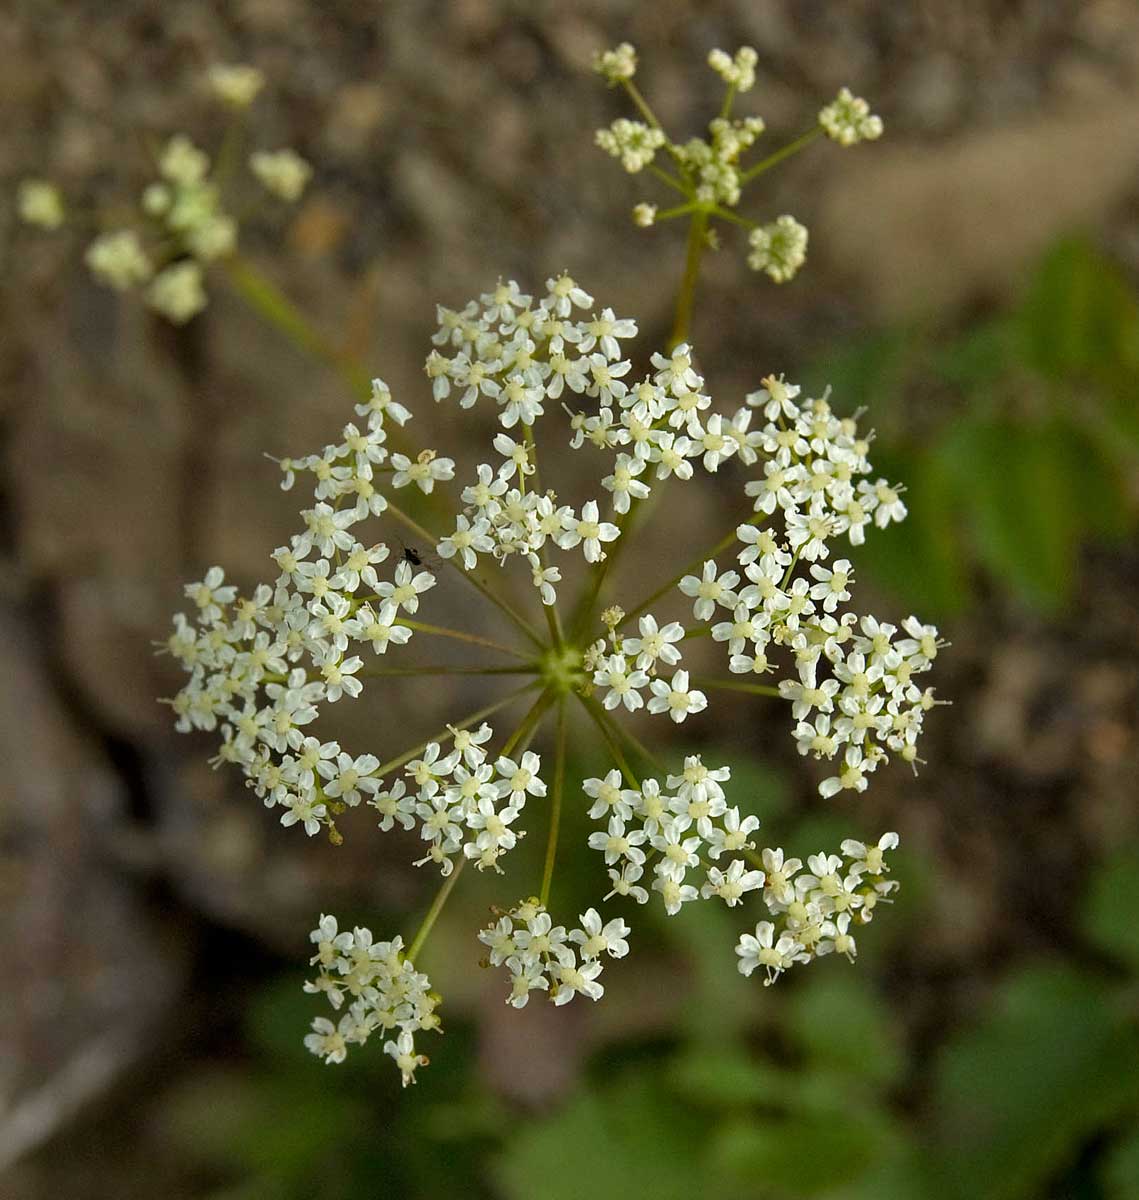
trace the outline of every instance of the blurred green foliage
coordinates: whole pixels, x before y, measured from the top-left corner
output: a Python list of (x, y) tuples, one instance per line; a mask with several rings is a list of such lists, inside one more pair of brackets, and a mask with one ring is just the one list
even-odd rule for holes
[(1073, 599), (1080, 549), (1090, 542), (1117, 540), (1134, 530), (1139, 462), (1139, 301), (1122, 272), (1087, 241), (1075, 237), (1058, 244), (1038, 266), (1018, 306), (949, 337), (906, 328), (872, 337), (820, 360), (808, 378), (817, 388), (830, 381), (845, 409), (866, 405), (879, 432), (872, 459), (882, 475), (905, 482), (909, 519), (868, 539), (858, 563), (917, 610), (940, 620), (970, 604), (987, 577), (1039, 611), (1057, 611)]
[[(1139, 853), (1126, 853), (1096, 872), (1081, 912), (1081, 959), (1030, 962), (1012, 971), (928, 1062), (866, 972), (829, 960), (756, 995), (754, 981), (704, 976), (713, 958), (695, 957), (692, 1001), (705, 1005), (718, 991), (734, 1017), (684, 1026), (668, 1040), (608, 1047), (595, 1055), (586, 1080), (553, 1111), (520, 1112), (495, 1099), (476, 1078), (470, 1032), (459, 1023), (432, 1046), (432, 1066), (417, 1089), (403, 1093), (382, 1056), (366, 1049), (339, 1068), (325, 1068), (300, 1047), (298, 1034), (311, 1008), (293, 976), (265, 990), (248, 1014), (249, 1059), (196, 1074), (164, 1097), (159, 1116), (166, 1136), (207, 1181), (210, 1200), (340, 1200), (349, 1197), (501, 1196), (513, 1200), (622, 1200), (631, 1195), (677, 1200), (715, 1193), (769, 1200), (1028, 1200), (1046, 1196), (1133, 1200), (1139, 1173), (1139, 935), (1130, 916), (1139, 897)], [(905, 936), (881, 922), (862, 935), (880, 952), (883, 938)], [(732, 993), (746, 989), (752, 1001), (746, 1018)]]

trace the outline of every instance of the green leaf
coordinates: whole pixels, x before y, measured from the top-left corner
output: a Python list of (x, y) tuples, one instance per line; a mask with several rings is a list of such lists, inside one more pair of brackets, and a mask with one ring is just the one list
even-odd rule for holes
[(873, 527), (867, 530), (866, 544), (851, 554), (856, 569), (891, 591), (907, 611), (917, 611), (938, 622), (960, 610), (968, 599), (969, 587), (963, 561), (957, 480), (940, 457), (914, 448), (890, 454), (874, 449), (874, 478), (904, 481), (908, 515), (905, 521), (882, 530)]
[(754, 980), (745, 979), (737, 970), (735, 955), (723, 951), (738, 939), (740, 921), (733, 911), (721, 906), (692, 904), (675, 917), (665, 918), (671, 943), (686, 950), (692, 967), (693, 989), (685, 999), (681, 1013), (682, 1028), (701, 1046), (728, 1043), (753, 1026), (764, 1009), (761, 989), (756, 989)]
[(681, 1095), (699, 1104), (720, 1108), (726, 1108), (768, 1103), (781, 1095), (786, 1084), (786, 1073), (769, 1062), (752, 1056), (743, 1045), (728, 1045), (704, 1048), (691, 1047), (680, 1053), (671, 1065), (668, 1073), (669, 1085)]
[[(895, 1146), (891, 1124), (879, 1114), (851, 1105), (844, 1112), (797, 1116), (786, 1119), (755, 1119), (734, 1121), (717, 1134), (713, 1160), (754, 1194), (802, 1199), (831, 1194), (837, 1188), (854, 1182), (891, 1155)], [(707, 1189), (694, 1194), (708, 1195)]]
[(1124, 1138), (1111, 1149), (1101, 1170), (1101, 1174), (1104, 1191), (1109, 1200), (1132, 1200), (1139, 1195), (1139, 1129), (1133, 1128)]
[(799, 990), (791, 1007), (790, 1028), (811, 1064), (844, 1073), (880, 1086), (891, 1084), (899, 1078), (905, 1064), (896, 1024), (888, 1010), (875, 995), (864, 976), (827, 972), (813, 977)]
[(1139, 922), (1135, 919), (1139, 910), (1139, 853), (1133, 850), (1123, 854), (1101, 867), (1094, 876), (1084, 909), (1082, 923), (1085, 934), (1097, 947), (1135, 970), (1139, 970)]
[(937, 1170), (949, 1186), (949, 1195), (978, 1200), (1029, 1200), (1049, 1178), (1071, 1162), (1085, 1138), (1139, 1104), (1139, 1034), (1111, 1007), (1109, 989), (1069, 968), (1029, 969), (1011, 979), (983, 1023), (952, 1041), (941, 1059), (935, 1091), (942, 1150)]
[(809, 367), (803, 378), (808, 394), (819, 395), (828, 385), (833, 389), (835, 402), (842, 414), (863, 407), (871, 408), (880, 423), (898, 401), (910, 370), (912, 360), (921, 345), (913, 330), (886, 330), (872, 333), (824, 354)]
[(931, 365), (934, 372), (941, 381), (970, 392), (991, 390), (995, 384), (1007, 377), (1010, 365), (1014, 361), (1019, 330), (1016, 320), (1007, 316), (1001, 316), (969, 329), (936, 351)]
[(1119, 269), (1087, 240), (1079, 237), (1063, 240), (1044, 258), (1033, 279), (1019, 313), (1021, 354), (1027, 364), (1056, 379), (1120, 368), (1130, 372), (1139, 371), (1139, 307), (1131, 288)]
[(1056, 609), (1067, 599), (1073, 583), (1082, 498), (1079, 492), (1080, 479), (1061, 428), (1051, 425), (1042, 428), (1020, 425), (1012, 421), (962, 421), (938, 451), (956, 481), (956, 489), (971, 526), (976, 549), (984, 564), (1024, 599), (1043, 610)]
[(626, 1200), (630, 1197), (651, 1196), (655, 1200), (691, 1200), (715, 1185), (709, 1174), (705, 1149), (708, 1129), (694, 1118), (694, 1110), (668, 1095), (655, 1077), (630, 1074), (605, 1091), (584, 1091), (553, 1117), (521, 1123), (499, 1160), (496, 1175), (504, 1197), (522, 1200)]

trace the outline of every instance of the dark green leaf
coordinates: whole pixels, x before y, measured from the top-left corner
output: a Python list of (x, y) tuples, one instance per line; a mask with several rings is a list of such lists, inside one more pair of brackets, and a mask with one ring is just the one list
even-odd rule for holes
[(1133, 851), (1124, 854), (1099, 869), (1094, 876), (1083, 914), (1083, 926), (1086, 936), (1098, 947), (1133, 969), (1139, 970), (1139, 921), (1136, 916), (1139, 911), (1139, 854)]
[(1030, 1200), (1046, 1180), (1071, 1162), (1085, 1138), (1139, 1103), (1139, 1034), (1112, 1008), (1110, 989), (1069, 969), (1056, 967), (1027, 970), (1011, 980), (982, 1024), (951, 1042), (942, 1059), (935, 1090), (944, 1145), (939, 1170), (949, 1186), (949, 1194), (976, 1200)]
[(790, 1028), (812, 1064), (845, 1073), (870, 1083), (884, 1085), (894, 1082), (900, 1075), (904, 1061), (896, 1023), (888, 1010), (875, 995), (864, 975), (826, 971), (812, 977), (799, 991), (790, 1010)]

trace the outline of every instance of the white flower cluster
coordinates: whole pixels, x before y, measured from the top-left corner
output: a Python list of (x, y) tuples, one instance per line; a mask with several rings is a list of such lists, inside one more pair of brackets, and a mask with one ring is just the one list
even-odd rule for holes
[(480, 932), (479, 939), (488, 949), (488, 963), (494, 966), (505, 966), (510, 974), (511, 988), (507, 1003), (518, 1009), (527, 1005), (531, 991), (542, 990), (555, 1005), (565, 1005), (578, 993), (596, 1001), (603, 995), (604, 987), (597, 980), (603, 969), (602, 954), (617, 959), (628, 954), (628, 927), (620, 917), (603, 924), (597, 909), (591, 908), (580, 916), (581, 927), (567, 931), (563, 925), (555, 926), (549, 913), (536, 897), (522, 902)]
[(751, 230), (748, 239), (751, 250), (747, 259), (750, 269), (763, 272), (777, 284), (791, 280), (805, 263), (808, 240), (808, 230), (791, 216), (784, 214), (771, 223)]
[[(84, 262), (98, 281), (120, 292), (145, 286), (144, 299), (151, 308), (176, 325), (187, 322), (207, 306), (204, 270), (211, 263), (234, 254), (238, 242), (239, 223), (226, 206), (223, 190), (228, 183), (228, 163), (214, 171), (209, 156), (182, 133), (169, 138), (156, 161), (158, 177), (141, 192), (139, 217), (134, 227), (109, 230), (98, 235), (87, 247)], [(252, 153), (248, 168), (267, 190), (291, 203), (298, 199), (312, 174), (311, 167), (291, 149)], [(265, 83), (263, 74), (255, 68), (240, 64), (214, 64), (204, 77), (212, 96), (238, 113), (250, 105)], [(29, 180), (20, 185), (19, 202), (20, 219), (46, 229), (57, 229), (64, 221), (63, 201), (55, 187), (42, 180)]]
[(714, 49), (709, 53), (707, 61), (709, 66), (725, 83), (739, 92), (749, 91), (755, 85), (755, 68), (758, 61), (758, 54), (751, 46), (744, 46), (738, 49), (734, 57), (719, 49)]
[(631, 43), (623, 42), (613, 49), (596, 53), (594, 60), (594, 69), (612, 85), (632, 79), (635, 74), (637, 65), (637, 54)]
[[(621, 772), (612, 769), (604, 778), (586, 779), (583, 786), (586, 796), (593, 800), (589, 816), (607, 821), (606, 830), (591, 833), (587, 845), (603, 854), (613, 888), (609, 895), (630, 896), (640, 904), (649, 902), (649, 892), (640, 882), (651, 862), (654, 879), (651, 889), (660, 893), (667, 914), (675, 915), (686, 902), (718, 896), (731, 908), (740, 903), (744, 894), (763, 886), (763, 872), (749, 869), (744, 858), (730, 858), (725, 869), (718, 863), (722, 856), (736, 854), (755, 848), (749, 838), (759, 827), (758, 818), (728, 807), (722, 783), (731, 778), (728, 766), (708, 769), (698, 754), (686, 758), (682, 774), (666, 776), (666, 793), (656, 779), (645, 779), (637, 788), (623, 787)], [(688, 871), (704, 873), (699, 887), (689, 881)]]
[[(618, 514), (627, 513), (633, 500), (645, 498), (651, 490), (648, 477), (691, 479), (696, 458), (711, 472), (734, 453), (755, 461), (745, 433), (752, 412), (742, 407), (730, 423), (717, 414), (702, 418), (712, 399), (701, 392), (703, 381), (693, 368), (690, 349), (683, 344), (669, 356), (653, 355), (654, 374), (633, 385), (625, 381), (632, 363), (622, 357), (621, 340), (636, 336), (636, 322), (617, 317), (609, 307), (575, 320), (575, 310), (591, 310), (594, 300), (567, 275), (547, 280), (548, 294), (537, 303), (510, 280), (458, 311), (440, 308), (436, 346), (454, 348), (450, 357), (434, 349), (425, 364), (437, 400), (455, 396), (465, 409), (484, 397), (495, 400), (503, 429), (530, 425), (545, 412), (546, 400), (560, 401), (571, 415), (572, 448), (588, 444), (615, 451), (612, 470), (600, 480)], [(587, 562), (596, 563), (605, 557), (604, 545), (619, 537), (618, 525), (601, 519), (597, 500), (586, 501), (580, 510), (558, 504), (555, 494), (526, 487), (537, 466), (530, 445), (500, 434), (493, 443), (502, 460), (498, 467), (480, 463), (476, 480), (461, 493), (465, 507), (453, 532), (439, 543), (441, 556), (459, 556), (467, 570), (475, 567), (478, 553), (491, 553), (501, 563), (516, 553), (525, 556), (544, 604), (553, 605), (561, 571), (544, 563), (543, 553), (550, 544), (566, 551), (580, 547)], [(566, 402), (574, 395), (597, 402), (594, 412), (574, 411)]]
[(36, 179), (26, 179), (20, 183), (17, 194), (17, 211), (22, 222), (51, 231), (57, 229), (65, 221), (65, 211), (62, 197), (58, 189), (48, 181)]
[(207, 83), (214, 96), (222, 102), (236, 109), (242, 109), (248, 107), (264, 87), (265, 77), (261, 71), (251, 65), (243, 64), (229, 64), (215, 63), (207, 69)]
[(766, 129), (765, 122), (761, 117), (751, 116), (743, 119), (714, 118), (709, 124), (710, 139), (694, 138), (674, 147), (678, 161), (694, 182), (694, 196), (699, 204), (709, 207), (720, 205), (735, 207), (740, 201), (743, 183), (738, 159)]
[[(748, 45), (731, 54), (716, 48), (709, 53), (707, 63), (725, 83), (728, 91), (719, 114), (708, 123), (708, 137), (677, 142), (670, 139), (632, 81), (637, 59), (633, 47), (626, 43), (595, 58), (595, 69), (613, 85), (623, 85), (644, 120), (619, 119), (596, 133), (595, 142), (633, 174), (647, 168), (663, 148), (674, 171), (655, 166), (653, 172), (688, 201), (659, 214), (659, 220), (681, 217), (706, 223), (713, 216), (750, 227), (748, 265), (780, 284), (792, 279), (806, 260), (807, 228), (786, 214), (769, 223), (757, 224), (727, 211), (739, 206), (746, 183), (823, 133), (845, 147), (882, 136), (882, 119), (870, 113), (868, 103), (843, 87), (834, 101), (820, 111), (816, 128), (791, 144), (750, 165), (740, 161), (766, 128), (762, 117), (731, 118), (730, 112), (737, 94), (749, 91), (755, 86), (758, 54)], [(658, 205), (643, 200), (632, 208), (633, 223), (648, 228), (658, 222)]]
[[(237, 220), (222, 208), (220, 188), (210, 176), (210, 157), (182, 133), (169, 139), (158, 161), (160, 180), (147, 186), (140, 201), (143, 213), (152, 223), (152, 240), (163, 247), (148, 254), (139, 235), (131, 229), (102, 235), (88, 248), (87, 264), (98, 278), (120, 291), (152, 278), (146, 294), (147, 302), (174, 323), (184, 323), (206, 306), (206, 297), (202, 281), (202, 265), (232, 253), (236, 246), (238, 230)], [(168, 262), (164, 268), (157, 265), (160, 256)], [(108, 253), (109, 245), (118, 253)]]
[(312, 167), (290, 147), (273, 152), (263, 151), (254, 152), (249, 159), (250, 169), (267, 191), (288, 203), (294, 203), (299, 199), (312, 175)]
[[(799, 753), (840, 761), (839, 770), (819, 786), (824, 797), (843, 789), (864, 791), (868, 775), (893, 752), (913, 764), (925, 714), (934, 704), (932, 691), (919, 689), (913, 678), (929, 669), (943, 643), (936, 628), (907, 617), (900, 638), (895, 626), (843, 609), (852, 596), (853, 568), (845, 557), (831, 561), (831, 541), (842, 536), (859, 546), (871, 521), (881, 528), (907, 515), (898, 487), (857, 478), (871, 473), (867, 442), (859, 437), (854, 421), (837, 419), (825, 398), (796, 404), (799, 388), (770, 377), (763, 389), (746, 397), (751, 410), (761, 409), (767, 424), (751, 433), (739, 414), (731, 424), (743, 434), (737, 449), (744, 462), (763, 455), (763, 475), (744, 484), (758, 516), (737, 529), (739, 570), (721, 571), (714, 560), (705, 561), (701, 574), (683, 576), (677, 590), (692, 601), (692, 614), (726, 650), (731, 673), (761, 676), (774, 669), (769, 657), (778, 647), (790, 652), (797, 675), (779, 683), (779, 694), (791, 702)], [(676, 669), (670, 682), (655, 677), (661, 664), (675, 668), (681, 659), (680, 641), (698, 631), (674, 621), (662, 627), (652, 613), (640, 617), (638, 638), (616, 633), (593, 644), (585, 659), (595, 685), (605, 689), (604, 708), (635, 711), (645, 705), (643, 692), (649, 688), (648, 712), (666, 713), (677, 722), (707, 706), (705, 693), (690, 687), (688, 671)], [(831, 678), (819, 679), (819, 667), (830, 666)]]
[(631, 713), (645, 707), (644, 690), (649, 689), (648, 713), (667, 714), (674, 723), (682, 723), (689, 714), (701, 712), (707, 707), (707, 696), (691, 685), (688, 670), (675, 669), (668, 680), (658, 677), (661, 665), (676, 668), (682, 658), (678, 644), (685, 636), (684, 628), (676, 621), (661, 627), (650, 612), (640, 617), (638, 637), (620, 637), (612, 628), (608, 643), (602, 638), (587, 649), (583, 662), (596, 687), (608, 689), (602, 701), (604, 709), (611, 710), (621, 705)]
[(886, 878), (885, 852), (898, 847), (898, 835), (892, 832), (884, 834), (873, 847), (848, 838), (841, 845), (842, 856), (822, 852), (808, 857), (806, 873), (799, 874), (804, 864), (797, 858), (785, 859), (782, 849), (765, 849), (761, 856), (765, 871), (763, 900), (776, 920), (757, 923), (754, 934), (742, 934), (736, 947), (739, 972), (749, 977), (757, 967), (764, 967), (768, 986), (795, 963), (806, 963), (833, 952), (854, 960), (858, 949), (850, 925), (870, 923), (876, 904), (887, 899), (900, 885)]
[[(457, 311), (443, 308), (426, 368), (436, 400), (491, 404), (500, 427), (466, 487), (455, 479), (455, 462), (432, 449), (403, 453), (410, 414), (379, 379), (337, 441), (319, 452), (279, 461), (285, 490), (303, 476), (313, 489), (298, 532), (272, 554), (277, 577), (241, 596), (217, 566), (185, 590), (196, 616), (178, 615), (167, 647), (190, 677), (172, 703), (179, 730), (218, 730), (222, 744), (215, 761), (237, 763), (253, 791), (288, 824), (341, 839), (335, 821), (344, 809), (365, 805), (377, 812), (380, 829), (415, 833), (422, 849), (417, 865), (435, 863), (446, 878), (440, 906), (464, 863), (494, 871), (523, 834), (520, 818), (529, 800), (547, 796), (542, 759), (527, 746), (547, 709), (580, 702), (599, 726), (619, 768), (582, 784), (596, 828), (587, 845), (605, 858), (610, 894), (647, 904), (655, 890), (669, 915), (699, 897), (735, 907), (762, 889), (772, 918), (741, 940), (741, 970), (763, 965), (770, 975), (830, 950), (853, 955), (851, 928), (891, 891), (878, 848), (842, 847), (849, 861), (817, 855), (793, 885), (780, 851), (755, 852), (756, 817), (726, 802), (728, 771), (688, 755), (681, 773), (637, 782), (620, 748), (625, 715), (643, 710), (679, 723), (710, 706), (706, 687), (756, 691), (790, 703), (799, 753), (836, 762), (820, 791), (863, 790), (872, 771), (892, 754), (917, 763), (917, 740), (933, 697), (915, 684), (943, 646), (935, 629), (909, 617), (899, 629), (851, 609), (853, 570), (834, 542), (860, 545), (870, 525), (884, 527), (906, 515), (899, 489), (874, 476), (857, 423), (773, 376), (731, 414), (716, 412), (687, 345), (651, 357), (651, 372), (634, 384), (624, 344), (637, 330), (562, 274), (538, 300), (509, 280)], [(496, 754), (489, 716), (520, 691), (383, 762), (373, 753), (354, 754), (311, 728), (328, 705), (359, 697), (369, 674), (404, 673), (382, 657), (417, 634), (457, 639), (510, 654), (516, 661), (473, 670), (533, 676), (534, 706)], [(512, 617), (531, 643), (523, 652), (470, 632), (420, 623), (418, 606), (437, 581), (417, 553), (397, 558), (360, 528), (379, 516), (411, 524), (461, 578), (486, 559), (522, 567), (544, 605), (553, 605), (560, 576), (552, 552), (579, 553), (593, 566), (576, 619), (564, 628), (552, 612), (548, 642), (476, 576), (467, 580)], [(627, 516), (663, 482), (741, 467), (726, 483), (754, 513), (627, 615), (605, 599), (607, 549), (628, 531)], [(322, 922), (322, 975), (310, 988), (353, 1003), (336, 1025), (322, 1018), (308, 1044), (331, 1062), (377, 1027), (396, 1032), (387, 1048), (409, 1079), (419, 1061), (412, 1034), (433, 1027), (426, 982), (406, 963), (398, 940), (375, 952), (366, 930), (345, 934)], [(574, 930), (558, 925), (546, 910), (557, 842), (558, 819), (551, 815), (542, 897), (500, 915), (481, 938), (511, 977), (510, 1003), (520, 1007), (535, 990), (561, 1005), (579, 993), (597, 999), (603, 959), (626, 954), (628, 925), (587, 910)], [(599, 499), (571, 506), (538, 486), (537, 429), (547, 411), (574, 449), (601, 454)], [(438, 541), (397, 507), (395, 493), (459, 492), (461, 508)], [(691, 676), (681, 654), (685, 640), (704, 635), (725, 648), (728, 669), (719, 676)], [(561, 811), (566, 757), (563, 711), (550, 785), (550, 814)], [(693, 615), (664, 620), (656, 603), (675, 593)], [(770, 687), (761, 681), (779, 652), (787, 663)], [(721, 570), (715, 556), (735, 541), (738, 561)], [(434, 906), (413, 943), (417, 953), (438, 911)], [(407, 667), (433, 674), (472, 667)]]
[(819, 112), (819, 123), (829, 138), (844, 146), (851, 146), (865, 140), (876, 140), (883, 134), (884, 126), (881, 117), (871, 114), (868, 102), (863, 98), (854, 96), (848, 88), (843, 87), (833, 101)]
[(325, 994), (334, 1010), (339, 1011), (347, 999), (348, 1007), (336, 1023), (325, 1017), (314, 1018), (311, 1032), (304, 1039), (306, 1048), (329, 1064), (343, 1062), (350, 1044), (363, 1045), (373, 1033), (391, 1035), (382, 1047), (401, 1070), (403, 1086), (415, 1082), (414, 1071), (430, 1061), (416, 1050), (414, 1035), (421, 1030), (442, 1031), (436, 1010), (439, 998), (430, 989), (430, 981), (406, 956), (400, 936), (386, 942), (375, 942), (370, 929), (359, 927), (341, 932), (334, 916), (322, 915), (309, 940), (317, 947), (309, 965), (320, 965), (317, 979), (305, 983), (305, 992)]
[(547, 787), (540, 777), (540, 756), (529, 750), (513, 758), (504, 755), (489, 763), (483, 744), (491, 738), (492, 730), (485, 722), (477, 732), (455, 730), (452, 752), (443, 756), (439, 743), (428, 743), (422, 756), (408, 763), (403, 769), (417, 789), (411, 792), (401, 778), (384, 788), (376, 780), (370, 804), (381, 814), (380, 829), (387, 831), (397, 824), (410, 831), (418, 822), (421, 839), (428, 843), (427, 854), (415, 864), (436, 863), (445, 877), (453, 871), (453, 856), (460, 851), (480, 869), (500, 870), (496, 864), (501, 855), (513, 848), (525, 832), (511, 828), (524, 807), (528, 796), (544, 797)]
[[(421, 596), (436, 584), (435, 575), (401, 559), (388, 579), (376, 571), (390, 556), (385, 543), (366, 545), (354, 536), (354, 526), (385, 509), (388, 502), (373, 484), (378, 471), (389, 471), (392, 488), (415, 484), (429, 492), (436, 477), (450, 478), (450, 462), (431, 455), (418, 475), (419, 464), (386, 450), (385, 417), (404, 422), (410, 415), (377, 379), (371, 399), (356, 410), (369, 421), (363, 430), (351, 423), (344, 428), (342, 441), (306, 458), (281, 461), (284, 488), (292, 487), (298, 472), (313, 476), (315, 504), (300, 513), (305, 528), (271, 556), (280, 571), (273, 585), (263, 584), (241, 599), (219, 566), (210, 568), (203, 580), (184, 589), (197, 610), (194, 623), (178, 613), (166, 648), (191, 676), (172, 702), (179, 731), (220, 729), (223, 741), (217, 760), (238, 764), (265, 805), (283, 808), (282, 825), (301, 824), (310, 835), (332, 823), (330, 805), (357, 804), (376, 764), (372, 756), (351, 760), (336, 742), (321, 742), (304, 734), (323, 704), (360, 696), (363, 659), (352, 648), (383, 656), (391, 645), (406, 645), (414, 631), (399, 620), (417, 612)], [(342, 771), (351, 771), (352, 785), (344, 787)]]
[(609, 128), (598, 130), (595, 136), (596, 144), (614, 157), (620, 159), (625, 170), (630, 173), (639, 172), (652, 162), (656, 152), (665, 142), (665, 136), (662, 130), (649, 126), (642, 122), (619, 117)]

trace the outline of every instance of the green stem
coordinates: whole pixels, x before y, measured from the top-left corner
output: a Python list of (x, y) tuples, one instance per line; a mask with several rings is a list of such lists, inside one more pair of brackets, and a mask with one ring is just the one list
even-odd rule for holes
[[(466, 570), (455, 557), (442, 560), (447, 563), (500, 610), (540, 649), (545, 649), (544, 644), (537, 633), (521, 614), (497, 594), (473, 572)], [(419, 538), (427, 542), (434, 548), (438, 546), (438, 540), (427, 530), (390, 501), (385, 511), (389, 513), (409, 529)]]
[(317, 330), (287, 296), (241, 255), (232, 255), (222, 264), (235, 291), (260, 316), (278, 329), (299, 349), (330, 364), (353, 391), (363, 397), (370, 391), (370, 377), (364, 368)]
[(524, 685), (504, 698), (469, 715), (457, 723), (450, 724), (438, 733), (392, 759), (381, 764), (372, 774), (381, 777), (400, 767), (421, 753), (432, 742), (443, 743), (452, 737), (455, 731), (466, 729), (505, 707), (519, 697), (539, 685), (537, 680)]
[(500, 751), (500, 756), (509, 757), (523, 742), (527, 745), (532, 737), (546, 710), (557, 696), (553, 689), (547, 687), (539, 696), (515, 732)]
[(694, 212), (689, 225), (685, 268), (676, 300), (673, 325), (668, 344), (668, 350), (688, 340), (700, 265), (706, 242), (708, 214), (706, 209), (701, 208)]
[(650, 164), (647, 168), (649, 172), (668, 186), (691, 200), (690, 190), (685, 186), (683, 182), (660, 167), (654, 164)]
[(599, 703), (591, 697), (585, 697), (577, 694), (585, 710), (596, 725), (608, 747), (613, 758), (630, 787), (640, 791), (640, 783), (628, 762), (611, 727), (612, 723)]
[(415, 621), (401, 616), (397, 623), (419, 632), (437, 635), (497, 650), (512, 657), (528, 661), (527, 655), (513, 648), (488, 638), (440, 626)]
[(444, 882), (422, 922), (406, 952), (406, 958), (414, 963), (431, 930), (442, 910), (466, 862), (465, 857), (460, 857), (454, 869)]
[(735, 224), (750, 230), (757, 228), (757, 222), (751, 220), (743, 217), (729, 209), (716, 205), (710, 210), (714, 215), (724, 220)]
[(567, 733), (566, 724), (566, 704), (564, 694), (558, 701), (554, 776), (552, 790), (549, 828), (540, 895), (541, 904), (548, 904), (556, 858), (561, 816), (565, 774)]
[(701, 568), (704, 562), (715, 558), (737, 540), (736, 531), (740, 524), (757, 523), (753, 513), (748, 519), (733, 526), (732, 530), (709, 550), (696, 556), (687, 563), (678, 574), (660, 586), (636, 607), (625, 615), (617, 627), (619, 629), (643, 613), (659, 599), (678, 585), (684, 577)]
[(695, 675), (693, 679), (693, 685), (701, 687), (706, 687), (719, 690), (732, 691), (779, 698), (780, 694), (778, 688), (766, 685), (752, 684), (737, 680), (709, 676)]
[(697, 206), (697, 202), (691, 200), (690, 202), (657, 212), (654, 217), (654, 223), (659, 223), (667, 220), (690, 214)]
[(741, 185), (746, 183), (803, 149), (821, 135), (823, 131), (820, 126), (815, 126), (809, 131), (774, 153), (740, 173), (740, 181)]
[(637, 86), (629, 79), (622, 79), (621, 83), (637, 109), (647, 123), (656, 130), (662, 130), (661, 123)]
[(397, 667), (380, 667), (361, 670), (358, 675), (364, 678), (457, 675), (492, 676), (496, 675), (527, 674), (537, 675), (541, 669), (537, 663), (517, 666), (484, 667), (464, 666), (436, 665)]
[(721, 120), (729, 117), (736, 94), (737, 89), (735, 84), (729, 84), (725, 96), (719, 115)]

